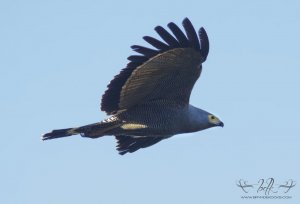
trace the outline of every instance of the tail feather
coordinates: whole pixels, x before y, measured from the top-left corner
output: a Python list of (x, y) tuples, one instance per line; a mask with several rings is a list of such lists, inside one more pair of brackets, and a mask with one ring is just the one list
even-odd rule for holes
[(78, 134), (79, 134), (81, 133), (76, 131), (77, 128), (68, 128), (66, 129), (53, 130), (52, 132), (44, 134), (43, 136), (42, 134), (42, 140), (48, 140), (58, 138), (70, 136)]
[(82, 137), (97, 138), (106, 135), (110, 135), (114, 134), (110, 131), (112, 131), (116, 128), (117, 128), (121, 125), (121, 121), (109, 121), (107, 122), (101, 122), (88, 125), (80, 127), (74, 128), (61, 129), (57, 130), (53, 130), (52, 132), (42, 135), (42, 140), (47, 140), (64, 137), (80, 134)]

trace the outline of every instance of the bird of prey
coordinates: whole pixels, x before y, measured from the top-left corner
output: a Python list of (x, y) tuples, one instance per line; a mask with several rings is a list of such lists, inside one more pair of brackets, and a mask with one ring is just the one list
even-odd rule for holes
[(201, 73), (202, 67), (202, 63), (206, 60), (209, 50), (209, 43), (207, 34), (203, 27), (199, 28), (198, 36), (195, 30), (189, 19), (185, 18), (182, 23), (185, 33), (178, 27), (175, 23), (171, 22), (167, 25), (171, 32), (160, 26), (154, 28), (163, 41), (157, 39), (149, 36), (144, 36), (143, 39), (148, 43), (154, 47), (152, 48), (136, 45), (130, 47), (140, 55), (128, 56), (129, 64), (111, 81), (102, 97), (101, 106), (101, 110), (106, 112), (110, 117), (100, 122), (79, 127), (55, 130), (42, 136), (42, 140), (46, 140), (80, 134), (83, 137), (94, 138), (98, 138), (106, 135), (115, 137), (117, 141), (117, 149), (120, 155), (134, 152), (141, 148), (146, 148), (174, 135), (184, 133), (189, 133), (198, 131), (217, 126), (223, 127), (224, 123), (212, 114), (206, 111), (195, 107), (189, 104), (190, 95), (194, 85)]

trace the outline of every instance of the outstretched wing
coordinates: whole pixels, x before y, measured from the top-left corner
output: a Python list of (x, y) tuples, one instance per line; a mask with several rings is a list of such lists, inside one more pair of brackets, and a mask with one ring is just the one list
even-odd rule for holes
[(153, 145), (159, 142), (164, 139), (166, 138), (162, 137), (135, 137), (122, 135), (120, 136), (115, 136), (117, 140), (117, 150), (118, 150), (120, 155), (123, 155), (127, 153), (131, 153), (136, 151), (141, 148), (145, 148)]
[(209, 49), (209, 44), (207, 35), (204, 28), (200, 28), (199, 33), (200, 42), (194, 28), (189, 20), (186, 17), (182, 22), (186, 35), (183, 33), (177, 25), (171, 22), (167, 25), (173, 34), (173, 36), (161, 26), (157, 26), (155, 30), (165, 42), (162, 42), (146, 35), (143, 39), (157, 49), (152, 49), (136, 45), (131, 46), (133, 50), (141, 54), (128, 57), (130, 61), (127, 65), (110, 83), (102, 98), (101, 106), (101, 110), (109, 114), (113, 114), (119, 111), (153, 100), (171, 100), (180, 104), (185, 104), (189, 102), (189, 98), (193, 87), (201, 72), (202, 68), (202, 64), (206, 59)]

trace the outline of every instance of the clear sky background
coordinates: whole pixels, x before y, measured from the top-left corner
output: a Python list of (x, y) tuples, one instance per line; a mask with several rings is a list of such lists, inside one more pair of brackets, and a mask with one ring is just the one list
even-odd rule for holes
[[(240, 178), (256, 184), (260, 178), (274, 178), (278, 184), (291, 179), (300, 182), (300, 165), (299, 161), (300, 149), (299, 119), (300, 57), (300, 2), (295, 0), (251, 1), (164, 1), (71, 1), (61, 0), (41, 1), (1, 0), (0, 5), (0, 115), (1, 125), (0, 160), (0, 203), (6, 204), (97, 203), (151, 204), (156, 203), (194, 204), (209, 203), (300, 203), (300, 183), (287, 194), (294, 198), (287, 200), (243, 200), (239, 197), (245, 194), (235, 185)], [(129, 46), (134, 44), (147, 45), (142, 39), (143, 35), (157, 36), (153, 28), (158, 25), (166, 26), (171, 20), (179, 25), (185, 17), (189, 17), (196, 29), (204, 26), (209, 36), (211, 48), (201, 76), (192, 93), (191, 103), (220, 117), (225, 123), (225, 128), (214, 128), (200, 132), (180, 135), (164, 141), (152, 147), (122, 156), (116, 154), (114, 137), (106, 137), (94, 140), (77, 136), (44, 142), (39, 139), (42, 134), (51, 130), (88, 124), (102, 120), (106, 115), (99, 108), (100, 99), (110, 80), (126, 65), (128, 56), (133, 54)]]

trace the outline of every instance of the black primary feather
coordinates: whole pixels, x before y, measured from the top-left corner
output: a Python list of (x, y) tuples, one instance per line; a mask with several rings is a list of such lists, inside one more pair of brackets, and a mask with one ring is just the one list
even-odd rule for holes
[[(112, 114), (116, 113), (119, 109), (120, 95), (122, 88), (135, 69), (141, 65), (157, 55), (175, 48), (193, 48), (201, 53), (203, 59), (202, 62), (206, 59), (208, 53), (209, 47), (208, 38), (206, 32), (202, 27), (199, 31), (200, 42), (194, 28), (188, 18), (185, 18), (182, 23), (186, 34), (186, 36), (183, 32), (176, 24), (172, 22), (168, 24), (168, 26), (172, 33), (176, 37), (174, 37), (167, 31), (163, 27), (159, 26), (156, 27), (155, 30), (166, 43), (160, 41), (152, 37), (148, 36), (143, 37), (145, 41), (152, 45), (157, 50), (133, 44), (132, 49), (138, 53), (143, 55), (133, 55), (128, 58), (131, 61), (128, 63), (126, 68), (122, 69), (120, 73), (114, 77), (107, 87), (108, 88), (105, 92), (102, 97), (101, 106), (101, 110), (106, 112), (108, 114)], [(201, 47), (199, 46), (201, 41)]]
[(134, 45), (130, 47), (134, 50), (134, 51), (139, 53), (143, 55), (148, 58), (151, 58), (159, 53), (159, 51), (148, 48), (142, 46), (136, 45)]
[(149, 59), (149, 58), (144, 56), (138, 55), (132, 55), (127, 58), (129, 61), (140, 63), (143, 63)]
[(115, 136), (117, 140), (117, 150), (118, 150), (120, 155), (123, 155), (127, 153), (131, 153), (136, 151), (141, 148), (145, 148), (153, 145), (164, 139), (163, 137), (141, 137), (135, 138), (130, 136), (122, 135), (120, 136)]
[(195, 30), (193, 26), (188, 18), (185, 18), (182, 23), (187, 35), (189, 42), (189, 46), (195, 48), (195, 49), (200, 51), (200, 46), (196, 31)]
[(199, 30), (200, 45), (201, 49), (200, 47), (201, 56), (203, 57), (203, 62), (205, 61), (208, 55), (209, 51), (209, 42), (207, 34), (204, 28), (202, 26)]
[(180, 46), (178, 41), (168, 32), (162, 27), (161, 26), (157, 26), (156, 28), (155, 26), (155, 30), (166, 43), (171, 47), (175, 48)]
[(185, 35), (184, 34), (180, 29), (175, 23), (172, 22), (168, 24), (168, 26), (177, 39), (180, 45), (180, 47), (187, 47), (189, 46), (189, 42)]
[(166, 44), (152, 37), (148, 36), (144, 36), (143, 39), (154, 47), (161, 51), (165, 51), (169, 49), (170, 47)]

